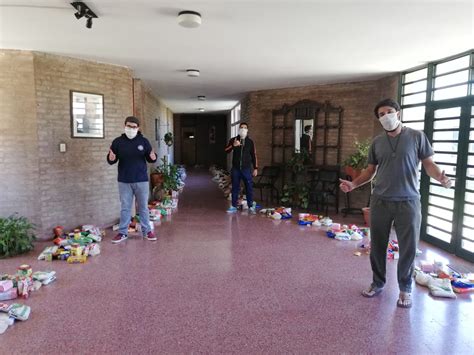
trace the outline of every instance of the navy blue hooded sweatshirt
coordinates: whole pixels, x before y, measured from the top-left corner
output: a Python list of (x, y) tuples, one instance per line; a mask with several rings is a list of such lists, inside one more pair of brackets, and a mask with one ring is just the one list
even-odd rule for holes
[(152, 160), (149, 156), (152, 150), (150, 142), (138, 131), (137, 136), (131, 140), (124, 134), (114, 140), (110, 148), (116, 156), (116, 159), (112, 161), (107, 153), (107, 160), (110, 165), (115, 164), (118, 160), (118, 182), (131, 183), (144, 182), (148, 181), (148, 174), (146, 162), (153, 163), (157, 160)]

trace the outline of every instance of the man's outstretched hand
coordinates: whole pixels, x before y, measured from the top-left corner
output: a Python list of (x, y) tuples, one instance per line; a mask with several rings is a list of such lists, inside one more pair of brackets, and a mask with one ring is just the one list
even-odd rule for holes
[(345, 193), (347, 193), (353, 190), (355, 187), (353, 183), (354, 182), (348, 181), (350, 180), (338, 179), (340, 180), (340, 184), (339, 186), (341, 190)]
[(446, 175), (444, 170), (443, 170), (438, 180), (441, 184), (442, 186), (446, 188), (450, 188), (452, 185), (452, 180), (447, 176)]

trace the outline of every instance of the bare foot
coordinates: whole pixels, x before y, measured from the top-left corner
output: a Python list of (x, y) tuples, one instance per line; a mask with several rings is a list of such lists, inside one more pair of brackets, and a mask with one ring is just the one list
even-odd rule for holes
[(397, 306), (403, 308), (411, 308), (412, 304), (411, 295), (411, 293), (407, 292), (400, 292), (398, 301), (397, 302)]
[(367, 290), (363, 290), (362, 293), (363, 296), (369, 298), (376, 296), (382, 292), (383, 288), (384, 287), (379, 287), (371, 285)]

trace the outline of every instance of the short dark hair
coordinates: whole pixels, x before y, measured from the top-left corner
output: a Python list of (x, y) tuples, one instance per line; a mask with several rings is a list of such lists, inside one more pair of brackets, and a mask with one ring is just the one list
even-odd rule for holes
[(128, 116), (125, 120), (125, 124), (124, 122), (125, 126), (128, 122), (137, 124), (137, 126), (141, 126), (140, 125), (138, 118), (137, 118), (133, 116)]
[(242, 122), (239, 124), (239, 128), (243, 127), (241, 126), (244, 125), (248, 128), (248, 124), (246, 122)]
[(306, 125), (304, 128), (304, 132), (306, 133), (310, 131), (312, 127), (312, 125)]
[(377, 104), (374, 109), (374, 113), (377, 118), (379, 118), (378, 113), (378, 109), (381, 107), (388, 106), (393, 108), (397, 111), (400, 111), (401, 108), (398, 102), (392, 99), (388, 98), (377, 103)]

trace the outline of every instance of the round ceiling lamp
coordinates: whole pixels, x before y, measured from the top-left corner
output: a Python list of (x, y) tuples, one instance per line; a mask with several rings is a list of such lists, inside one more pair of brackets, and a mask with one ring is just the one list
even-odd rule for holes
[(203, 108), (198, 108), (198, 111), (203, 112), (206, 110)]
[(197, 96), (198, 100), (201, 101), (205, 101), (206, 100), (206, 96), (202, 95)]
[(199, 77), (200, 75), (200, 71), (196, 69), (187, 69), (186, 72), (189, 77)]
[(182, 26), (188, 28), (195, 28), (200, 26), (201, 24), (201, 17), (200, 13), (193, 11), (180, 11), (178, 15), (178, 23)]

